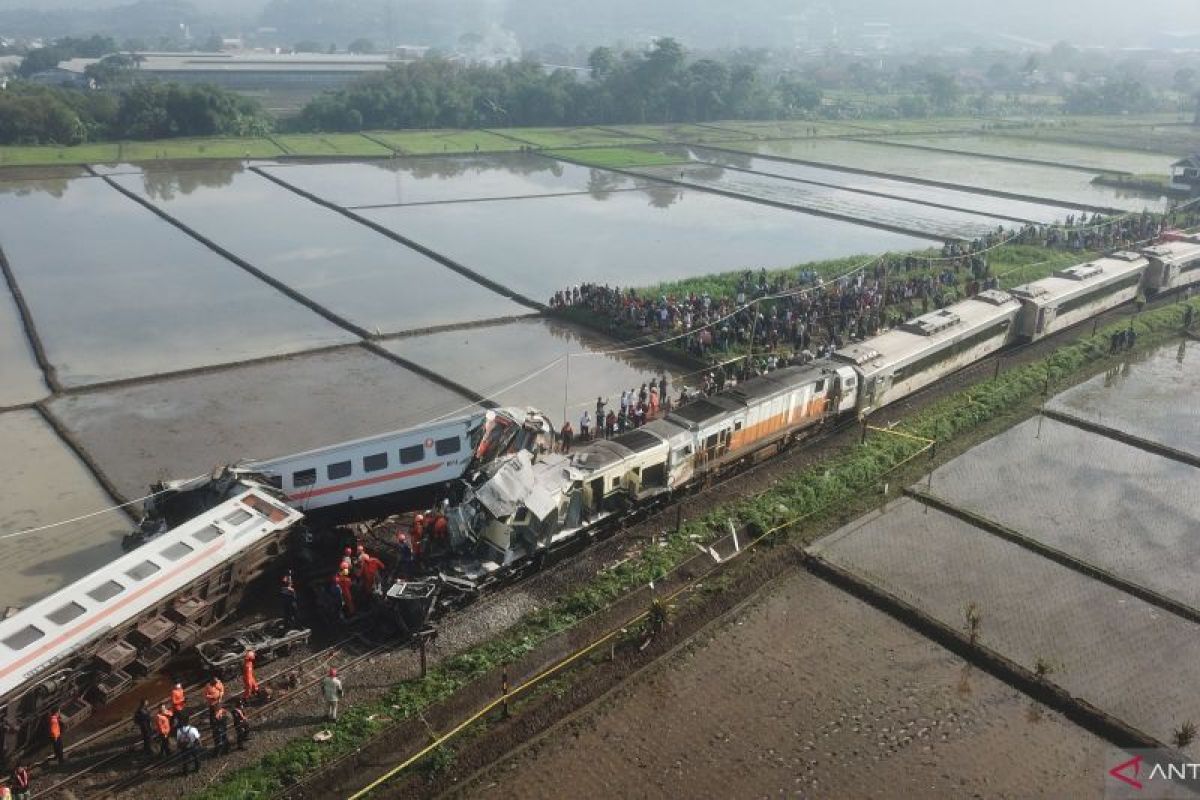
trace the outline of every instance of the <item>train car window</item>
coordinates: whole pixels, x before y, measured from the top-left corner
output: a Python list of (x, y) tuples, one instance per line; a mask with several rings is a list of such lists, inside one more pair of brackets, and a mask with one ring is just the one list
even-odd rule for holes
[(194, 551), (192, 547), (184, 542), (177, 542), (162, 550), (159, 555), (172, 562), (177, 561)]
[(844, 379), (844, 385), (847, 387), (851, 387), (855, 385), (856, 381), (855, 377), (851, 376)]
[(72, 601), (50, 613), (46, 615), (48, 619), (58, 625), (63, 625), (77, 618), (85, 613), (86, 609), (78, 603)]
[(435, 444), (435, 451), (438, 456), (443, 456), (453, 454), (459, 452), (461, 448), (461, 440), (457, 437), (453, 437), (438, 440)]
[(388, 464), (388, 457), (387, 453), (381, 453), (364, 457), (363, 462), (363, 467), (365, 472), (373, 472), (382, 470), (387, 468)]
[(335, 480), (347, 477), (352, 473), (352, 463), (348, 459), (347, 461), (338, 462), (327, 466), (327, 478), (330, 480)]
[(202, 529), (193, 535), (193, 538), (202, 543), (207, 543), (212, 541), (223, 534), (217, 527), (209, 525)]
[(405, 464), (415, 463), (424, 459), (424, 449), (422, 445), (414, 445), (409, 447), (403, 448), (399, 451), (400, 463)]
[(268, 484), (277, 490), (282, 490), (282, 475), (270, 475), (267, 479)]
[(97, 602), (105, 602), (123, 591), (124, 587), (115, 581), (110, 580), (90, 590), (87, 594), (90, 598)]
[(815, 393), (820, 393), (824, 391), (825, 385), (825, 379), (821, 379), (816, 382), (814, 389)]
[(740, 421), (736, 421), (734, 424), (734, 432), (739, 431), (743, 428), (743, 423)]
[(160, 570), (160, 567), (152, 561), (147, 560), (126, 571), (127, 576), (136, 581), (142, 580)]
[(240, 509), (224, 518), (225, 523), (235, 526), (239, 526), (254, 517), (249, 511), (241, 510)]
[(17, 632), (4, 639), (3, 643), (14, 651), (18, 651), (31, 644), (41, 638), (45, 635), (43, 631), (33, 625), (29, 625)]
[(75, 602), (68, 602), (67, 604), (46, 615), (48, 619), (56, 624), (61, 626), (66, 624), (82, 615), (86, 610), (83, 606)]
[(292, 478), (292, 484), (294, 488), (304, 487), (314, 485), (316, 481), (316, 468), (308, 469), (294, 472)]

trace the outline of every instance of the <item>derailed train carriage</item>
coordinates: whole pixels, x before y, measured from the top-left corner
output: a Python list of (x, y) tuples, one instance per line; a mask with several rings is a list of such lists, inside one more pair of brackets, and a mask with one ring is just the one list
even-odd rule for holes
[(234, 612), (250, 587), (287, 550), (287, 537), (303, 516), (264, 489), (244, 487), (219, 504), (143, 546), (0, 622), (0, 754), (5, 760), (45, 740), (47, 715), (58, 708), (66, 731), (91, 716), (94, 708), (126, 692), (135, 681), (152, 673), (193, 644), (206, 631)]

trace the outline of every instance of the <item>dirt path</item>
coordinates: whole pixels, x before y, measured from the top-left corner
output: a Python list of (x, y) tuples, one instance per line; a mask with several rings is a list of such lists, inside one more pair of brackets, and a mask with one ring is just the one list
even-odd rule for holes
[(887, 616), (809, 574), (797, 571), (680, 651), (474, 779), (458, 793), (463, 797), (743, 797), (787, 794), (806, 797), (1090, 797), (1102, 793), (1106, 743), (981, 672)]

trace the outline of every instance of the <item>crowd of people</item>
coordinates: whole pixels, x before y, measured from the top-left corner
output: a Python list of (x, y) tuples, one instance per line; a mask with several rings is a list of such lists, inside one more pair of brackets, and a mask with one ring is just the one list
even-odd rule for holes
[(793, 364), (827, 356), (850, 341), (861, 340), (918, 315), (999, 286), (999, 279), (989, 265), (988, 253), (1000, 245), (1037, 245), (1063, 249), (1098, 251), (1136, 245), (1161, 235), (1164, 218), (1145, 212), (1107, 220), (1099, 215), (1069, 215), (1064, 226), (1028, 225), (1016, 231), (1001, 229), (969, 242), (946, 242), (938, 256), (882, 256), (857, 270), (829, 280), (810, 269), (768, 275), (765, 270), (743, 273), (729, 295), (714, 296), (706, 292), (651, 296), (629, 288), (587, 283), (556, 292), (550, 301), (551, 308), (580, 308), (607, 320), (612, 330), (659, 337), (680, 336), (676, 343), (698, 358), (716, 360), (735, 349), (760, 354), (756, 369), (762, 372), (770, 355)]
[(593, 414), (586, 408), (580, 415), (578, 432), (571, 424), (570, 420), (565, 420), (557, 435), (561, 452), (569, 453), (573, 443), (613, 437), (642, 426), (652, 420), (667, 414), (677, 405), (687, 402), (689, 398), (687, 388), (682, 386), (679, 399), (672, 402), (669, 382), (665, 374), (641, 384), (640, 388), (623, 390), (617, 403), (602, 397), (597, 397)]

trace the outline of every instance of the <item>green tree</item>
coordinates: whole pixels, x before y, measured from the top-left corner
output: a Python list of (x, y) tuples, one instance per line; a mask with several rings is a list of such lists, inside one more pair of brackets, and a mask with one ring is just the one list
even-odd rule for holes
[(358, 38), (351, 42), (347, 48), (348, 52), (356, 54), (372, 54), (376, 52), (375, 44), (369, 39), (365, 38)]
[(70, 57), (66, 52), (55, 47), (43, 47), (29, 52), (24, 58), (18, 71), (19, 76), (26, 77), (54, 68), (60, 63)]
[(224, 42), (220, 35), (213, 33), (205, 39), (201, 47), (204, 52), (209, 52), (213, 53), (220, 52), (223, 48)]
[(588, 65), (592, 79), (598, 81), (604, 81), (612, 74), (616, 66), (616, 58), (610, 47), (597, 47), (591, 51), (588, 57)]
[(304, 40), (294, 45), (292, 49), (297, 53), (320, 53), (324, 51), (321, 44), (312, 40)]
[(940, 112), (944, 113), (950, 111), (961, 97), (961, 89), (952, 75), (941, 73), (931, 73), (925, 77), (925, 82), (932, 105)]

